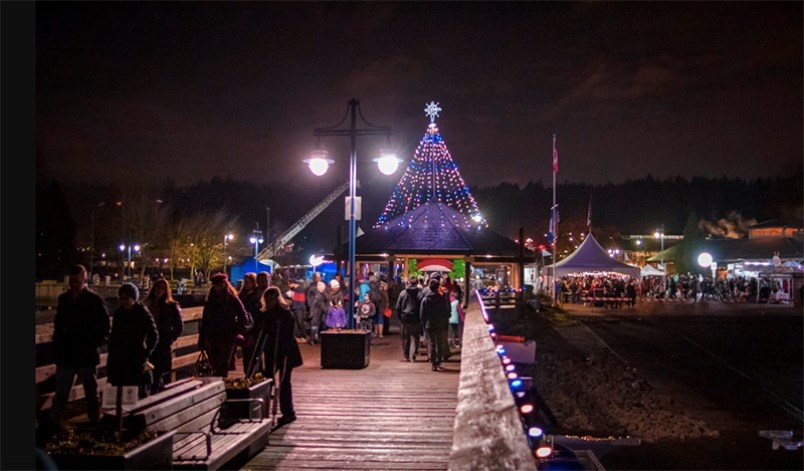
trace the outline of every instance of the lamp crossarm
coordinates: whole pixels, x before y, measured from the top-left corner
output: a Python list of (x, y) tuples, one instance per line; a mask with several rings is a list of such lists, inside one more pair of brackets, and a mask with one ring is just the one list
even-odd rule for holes
[(382, 128), (370, 129), (357, 129), (353, 130), (349, 129), (334, 129), (318, 128), (314, 130), (314, 137), (335, 137), (366, 136), (374, 136), (378, 135), (385, 136), (390, 136), (394, 133), (390, 127), (380, 127)]

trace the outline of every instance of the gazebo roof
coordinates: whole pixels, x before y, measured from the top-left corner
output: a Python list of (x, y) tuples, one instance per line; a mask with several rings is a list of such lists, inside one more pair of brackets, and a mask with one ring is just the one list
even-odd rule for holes
[[(364, 255), (386, 253), (461, 255), (489, 256), (510, 258), (519, 256), (519, 244), (508, 238), (472, 221), (469, 217), (440, 202), (430, 201), (390, 221), (383, 226), (371, 229), (356, 239), (356, 253)], [(535, 255), (526, 249), (525, 254), (526, 261), (534, 261)]]

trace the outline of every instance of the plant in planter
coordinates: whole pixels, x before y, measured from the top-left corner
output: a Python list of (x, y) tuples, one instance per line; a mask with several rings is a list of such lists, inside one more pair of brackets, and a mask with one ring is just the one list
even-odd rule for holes
[(226, 416), (233, 419), (246, 418), (255, 418), (262, 417), (261, 407), (257, 401), (239, 401), (237, 400), (258, 399), (263, 399), (266, 413), (267, 413), (273, 382), (258, 372), (250, 377), (245, 377), (234, 379), (227, 379), (225, 382), (227, 397), (230, 401), (226, 406)]
[(169, 469), (172, 465), (172, 456), (173, 432), (161, 435), (150, 429), (138, 431), (118, 431), (100, 428), (96, 430), (79, 430), (69, 429), (57, 434), (45, 449), (61, 469), (123, 470), (144, 469)]
[(155, 431), (146, 427), (124, 429), (122, 425), (123, 416), (122, 409), (122, 386), (116, 386), (116, 418), (113, 422), (108, 420), (102, 421), (96, 430), (82, 430), (68, 429), (55, 435), (45, 449), (53, 458), (60, 469), (124, 470), (143, 469), (168, 469), (172, 467), (172, 449), (174, 432), (159, 434)]

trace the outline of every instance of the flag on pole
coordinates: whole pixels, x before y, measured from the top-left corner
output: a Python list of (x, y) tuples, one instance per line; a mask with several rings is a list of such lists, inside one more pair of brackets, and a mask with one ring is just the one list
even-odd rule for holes
[(554, 146), (553, 153), (553, 172), (556, 173), (558, 172), (558, 155), (557, 150)]
[(553, 241), (554, 223), (552, 216), (551, 217), (549, 222), (549, 226), (547, 236), (547, 240), (550, 245)]

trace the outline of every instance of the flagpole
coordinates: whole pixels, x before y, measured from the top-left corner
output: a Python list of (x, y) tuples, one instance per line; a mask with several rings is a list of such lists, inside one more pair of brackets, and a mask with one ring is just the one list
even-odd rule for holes
[(552, 305), (555, 306), (557, 304), (556, 281), (556, 273), (555, 269), (556, 265), (557, 251), (558, 223), (556, 219), (556, 179), (557, 167), (556, 134), (553, 134), (553, 171), (552, 175), (553, 179), (552, 191), (553, 195), (552, 213), (553, 227), (554, 232), (553, 237), (552, 277), (551, 290), (553, 301)]

